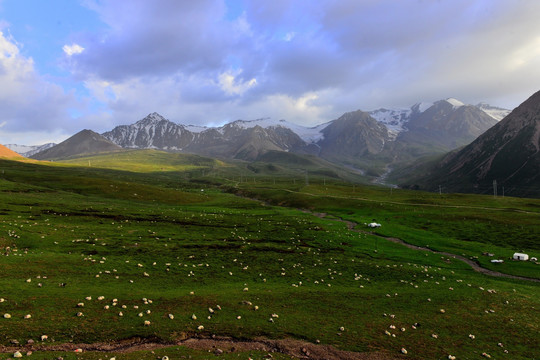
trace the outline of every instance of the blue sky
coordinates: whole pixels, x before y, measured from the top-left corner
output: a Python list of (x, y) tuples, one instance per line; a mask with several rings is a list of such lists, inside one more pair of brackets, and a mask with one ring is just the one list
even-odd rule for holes
[(231, 120), (270, 117), (309, 126), (335, 119), (345, 112), (359, 109), (367, 111), (383, 107), (408, 107), (418, 102), (454, 97), (466, 103), (486, 102), (508, 108), (515, 107), (538, 89), (540, 74), (540, 2), (533, 0), (271, 0), (151, 0), (0, 0), (0, 143), (36, 144), (61, 141), (83, 129), (105, 132), (117, 125), (133, 123), (154, 111), (177, 123), (200, 125), (218, 125)]

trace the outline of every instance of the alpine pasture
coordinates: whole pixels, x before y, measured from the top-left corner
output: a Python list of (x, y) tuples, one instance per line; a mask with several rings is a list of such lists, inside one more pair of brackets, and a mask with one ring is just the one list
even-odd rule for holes
[[(540, 282), (540, 264), (510, 260), (515, 251), (539, 257), (540, 200), (426, 193), (355, 184), (323, 173), (295, 171), (292, 167), (278, 172), (269, 166), (250, 167), (244, 163), (228, 163), (200, 157), (135, 151), (119, 154), (81, 158), (59, 163), (0, 160), (0, 358), (65, 359), (280, 359), (315, 358), (314, 349), (330, 346), (337, 351), (361, 353), (367, 359), (540, 359)], [(529, 279), (483, 275), (461, 260), (437, 252), (460, 255), (488, 269)], [(395, 238), (429, 250), (414, 250), (386, 238)], [(243, 346), (253, 340), (268, 344), (269, 349)], [(285, 339), (304, 345), (270, 347)], [(120, 345), (136, 343), (145, 345), (129, 349)], [(492, 263), (486, 253), (505, 262)], [(370, 222), (381, 223), (380, 228), (368, 228)]]

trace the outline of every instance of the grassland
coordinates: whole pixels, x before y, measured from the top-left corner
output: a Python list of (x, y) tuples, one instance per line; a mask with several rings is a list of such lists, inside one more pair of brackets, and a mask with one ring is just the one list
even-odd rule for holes
[[(0, 299), (0, 345), (11, 348), (0, 359), (13, 358), (13, 349), (33, 338), (37, 345), (110, 343), (138, 337), (172, 346), (129, 353), (34, 351), (31, 358), (98, 359), (154, 359), (158, 357), (204, 359), (217, 357), (211, 351), (172, 345), (180, 339), (220, 336), (236, 339), (296, 339), (330, 345), (342, 350), (373, 353), (389, 358), (446, 359), (450, 354), (460, 359), (480, 359), (485, 352), (494, 358), (523, 359), (540, 358), (540, 285), (534, 282), (490, 277), (475, 272), (461, 261), (429, 252), (412, 250), (370, 234), (362, 224), (374, 220), (382, 224), (377, 233), (431, 248), (477, 258), (481, 265), (517, 275), (540, 278), (539, 265), (506, 260), (516, 250), (539, 254), (539, 200), (420, 193), (357, 185), (321, 174), (311, 173), (308, 186), (304, 174), (292, 171), (283, 177), (261, 163), (255, 172), (244, 164), (227, 164), (210, 159), (135, 152), (120, 160), (109, 157), (73, 160), (68, 164), (0, 161)], [(241, 350), (223, 353), (220, 358), (263, 359), (269, 352)], [(481, 253), (490, 252), (507, 261), (496, 267)], [(339, 218), (357, 223), (359, 232), (350, 230)], [(289, 359), (290, 355), (274, 353), (273, 359)], [(323, 218), (312, 213), (327, 213)]]

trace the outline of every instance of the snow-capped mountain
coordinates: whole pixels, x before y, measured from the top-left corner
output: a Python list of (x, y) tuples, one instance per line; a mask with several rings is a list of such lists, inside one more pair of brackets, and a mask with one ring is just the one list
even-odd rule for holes
[(205, 127), (177, 124), (168, 120), (156, 113), (152, 113), (134, 124), (118, 126), (112, 130), (103, 134), (105, 138), (125, 148), (151, 148), (172, 151), (192, 152), (203, 155), (219, 157), (227, 157), (252, 160), (266, 151), (274, 150), (283, 151), (292, 151), (304, 147), (306, 143), (297, 133), (301, 134), (308, 141), (314, 141), (321, 136), (317, 130), (289, 123), (283, 120), (277, 121), (269, 119), (261, 119), (249, 121), (239, 120), (232, 122), (220, 127)]
[(11, 144), (7, 144), (4, 146), (15, 152), (25, 157), (30, 157), (35, 154), (50, 148), (56, 145), (55, 143), (45, 143), (47, 144), (39, 145), (30, 145), (32, 146), (25, 145)]
[[(408, 130), (407, 124), (413, 119), (417, 117), (436, 104), (441, 102), (432, 103), (422, 102), (414, 105), (409, 108), (403, 108), (387, 109), (383, 108), (371, 111), (369, 113), (373, 118), (387, 127), (391, 139), (395, 140), (400, 133)], [(485, 103), (480, 103), (474, 106), (494, 119), (498, 121), (502, 120), (505, 116), (509, 114), (510, 110), (492, 106)], [(464, 106), (470, 106), (454, 98), (448, 98), (442, 101), (452, 106), (451, 110), (454, 111)]]
[(166, 150), (181, 150), (192, 142), (195, 136), (193, 132), (186, 129), (185, 126), (177, 124), (167, 120), (155, 112), (131, 125), (123, 125), (115, 127), (112, 131), (106, 132), (102, 134), (105, 138), (124, 148), (152, 148)]

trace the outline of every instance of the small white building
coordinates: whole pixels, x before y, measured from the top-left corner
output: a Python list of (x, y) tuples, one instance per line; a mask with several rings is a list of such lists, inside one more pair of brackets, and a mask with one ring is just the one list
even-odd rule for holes
[(517, 252), (513, 254), (513, 259), (516, 260), (527, 261), (529, 259), (529, 255), (527, 254), (521, 253), (517, 253)]

